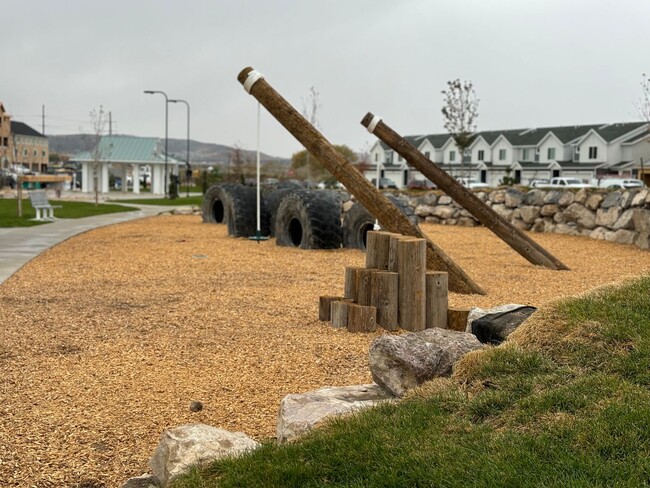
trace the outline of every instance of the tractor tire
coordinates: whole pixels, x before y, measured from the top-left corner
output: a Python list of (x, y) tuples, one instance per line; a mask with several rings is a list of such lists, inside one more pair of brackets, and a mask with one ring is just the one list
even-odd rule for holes
[[(228, 230), (228, 234), (234, 237), (248, 237), (255, 236), (257, 232), (257, 201), (256, 188), (226, 183), (212, 186), (205, 195), (202, 211), (204, 222), (225, 223)], [(269, 236), (268, 214), (265, 207), (261, 201), (261, 236)]]
[(232, 203), (229, 196), (228, 191), (235, 184), (222, 183), (210, 187), (207, 191), (203, 199), (202, 208), (202, 221), (205, 223), (214, 223), (221, 224), (226, 223), (228, 215), (232, 213), (231, 208)]
[(304, 249), (336, 249), (341, 247), (342, 241), (342, 233), (340, 215), (341, 203), (339, 194), (336, 192), (319, 190), (315, 191), (305, 190), (295, 190), (285, 194), (278, 206), (275, 221), (276, 244), (281, 246), (296, 247)]
[(269, 225), (269, 236), (275, 236), (275, 219), (278, 207), (282, 199), (287, 193), (298, 190), (303, 190), (304, 188), (299, 183), (293, 182), (281, 182), (271, 186), (269, 186), (262, 189), (262, 196), (268, 213)]
[[(376, 218), (360, 203), (356, 201), (349, 211), (344, 214), (342, 227), (343, 231), (343, 245), (347, 248), (357, 248), (362, 250), (366, 250), (366, 235), (368, 231), (373, 230)], [(408, 204), (408, 202), (397, 196), (388, 193), (387, 198), (398, 207), (400, 211), (408, 217), (411, 222), (417, 225), (417, 217), (414, 212)]]

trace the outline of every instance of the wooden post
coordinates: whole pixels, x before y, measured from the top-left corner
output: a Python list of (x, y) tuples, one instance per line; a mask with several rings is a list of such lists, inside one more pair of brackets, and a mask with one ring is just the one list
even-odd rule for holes
[(467, 321), (470, 310), (469, 308), (458, 308), (448, 307), (448, 327), (449, 329), (463, 332), (466, 331), (467, 325)]
[(344, 295), (344, 297), (350, 299), (354, 302), (357, 302), (358, 297), (357, 296), (357, 272), (365, 268), (359, 267), (346, 267), (345, 270)]
[(379, 236), (380, 231), (368, 231), (366, 234), (366, 259), (365, 263), (367, 268), (380, 268), (377, 264), (378, 254), (377, 256)]
[(356, 275), (356, 280), (357, 298), (356, 303), (363, 306), (371, 306), (371, 276), (378, 269), (362, 268), (357, 270)]
[(320, 132), (297, 111), (262, 77), (257, 77), (253, 69), (248, 66), (239, 73), (238, 80), (249, 92), (256, 99), (340, 182), (341, 182), (372, 215), (376, 216), (383, 228), (393, 232), (426, 239), (426, 252), (427, 265), (429, 269), (449, 272), (449, 284), (451, 291), (468, 294), (474, 293), (485, 294), (484, 290), (476, 283), (441, 249), (423, 235), (420, 229), (414, 224), (368, 180), (345, 159)]
[(447, 328), (448, 294), (448, 275), (444, 272), (426, 272), (426, 328)]
[(331, 320), (331, 304), (332, 302), (344, 300), (344, 297), (336, 296), (320, 296), (319, 299), (319, 321), (327, 321)]
[(404, 237), (404, 236), (397, 234), (391, 234), (389, 241), (389, 252), (388, 271), (393, 272), (398, 272), (398, 265), (397, 244), (400, 239)]
[(22, 205), (22, 176), (18, 175), (17, 175), (16, 179), (17, 183), (16, 182), (17, 188), (17, 211), (18, 217), (22, 217), (23, 216)]
[(383, 271), (378, 271), (372, 274), (372, 283), (371, 287), (372, 291), (372, 296), (371, 305), (377, 308), (377, 325), (387, 330), (392, 331), (396, 330), (398, 326), (399, 282), (398, 273)]
[(348, 320), (348, 307), (351, 302), (345, 301), (335, 301), (331, 303), (331, 322), (333, 327), (338, 328), (347, 328)]
[(348, 323), (347, 327), (350, 332), (371, 332), (376, 330), (376, 308), (371, 306), (364, 306), (353, 304), (348, 304)]
[[(446, 172), (440, 168), (394, 131), (380, 120), (375, 126), (372, 132), (382, 141), (393, 149), (461, 206), (471, 213), (478, 221), (493, 232), (532, 264), (541, 265), (554, 270), (568, 270), (569, 268), (529, 237), (504, 219)], [(361, 122), (367, 129), (375, 116), (369, 112)]]
[(367, 233), (366, 256), (366, 267), (370, 267), (375, 268), (381, 271), (386, 271), (389, 267), (390, 237), (397, 234), (394, 234), (389, 232), (379, 231), (370, 231)]
[(402, 328), (409, 331), (420, 331), (425, 329), (426, 321), (426, 305), (425, 301), (426, 289), (426, 244), (423, 239), (403, 238), (398, 241), (399, 302), (399, 323)]

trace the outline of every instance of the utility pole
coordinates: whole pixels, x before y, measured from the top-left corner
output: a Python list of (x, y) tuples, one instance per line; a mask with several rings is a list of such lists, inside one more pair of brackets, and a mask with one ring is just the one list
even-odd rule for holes
[(42, 108), (42, 134), (45, 135), (45, 106), (43, 103)]
[(112, 113), (110, 110), (108, 114), (109, 118), (109, 136), (112, 136)]

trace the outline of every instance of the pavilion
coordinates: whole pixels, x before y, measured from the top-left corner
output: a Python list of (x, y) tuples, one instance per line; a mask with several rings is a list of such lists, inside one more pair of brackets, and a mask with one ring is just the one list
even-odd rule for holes
[[(92, 150), (73, 156), (70, 161), (81, 163), (82, 169), (82, 175), (81, 188), (82, 192), (95, 192), (94, 170), (97, 169), (97, 185), (101, 193), (109, 193), (109, 173), (121, 178), (123, 192), (128, 191), (128, 176), (132, 176), (132, 183), (133, 193), (140, 194), (140, 177), (146, 175), (145, 170), (150, 168), (151, 176), (150, 186), (152, 195), (165, 195), (164, 181), (165, 167), (164, 153), (158, 138), (150, 138), (120, 135), (102, 136), (97, 147)], [(170, 175), (178, 173), (178, 161), (168, 156), (167, 161), (167, 180), (170, 181)]]

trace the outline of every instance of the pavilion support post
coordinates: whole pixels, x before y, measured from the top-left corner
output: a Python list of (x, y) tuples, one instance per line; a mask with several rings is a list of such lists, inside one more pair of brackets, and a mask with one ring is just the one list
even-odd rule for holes
[(238, 80), (250, 94), (262, 104), (313, 156), (317, 158), (332, 175), (347, 188), (366, 209), (377, 218), (384, 229), (393, 232), (426, 239), (426, 256), (428, 269), (448, 272), (450, 291), (468, 294), (485, 294), (484, 290), (470, 277), (440, 248), (424, 236), (420, 229), (413, 223), (369, 181), (340, 154), (325, 137), (280, 95), (259, 73), (248, 67), (239, 72)]
[[(543, 266), (555, 270), (568, 270), (569, 268), (520, 230), (516, 228), (483, 202), (470, 191), (430, 160), (382, 121), (369, 112), (363, 119), (361, 123), (382, 141), (407, 160), (407, 162), (435, 184), (456, 202), (468, 211), (482, 224), (493, 232), (522, 256), (533, 264)], [(450, 285), (453, 280), (450, 275)]]

